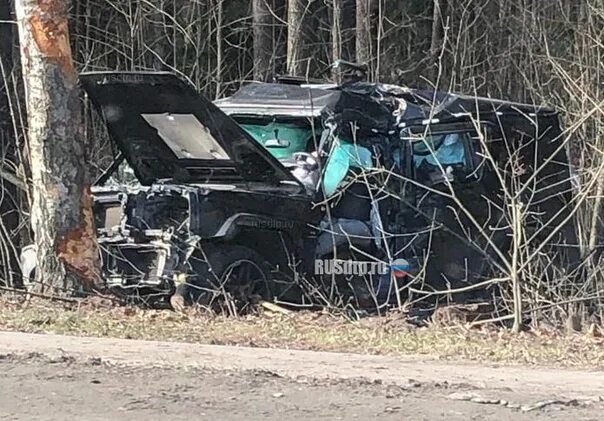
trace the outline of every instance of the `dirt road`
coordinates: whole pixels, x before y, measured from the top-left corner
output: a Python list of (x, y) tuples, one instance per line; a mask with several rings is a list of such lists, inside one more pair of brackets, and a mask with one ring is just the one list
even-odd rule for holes
[(334, 419), (495, 420), (601, 420), (604, 408), (604, 373), (513, 367), (491, 367), (434, 361), (425, 358), (411, 359), (300, 351), (254, 349), (188, 344), (71, 337), (0, 332), (0, 419), (40, 419), (61, 420), (71, 417), (90, 420), (103, 419), (201, 419), (240, 420)]

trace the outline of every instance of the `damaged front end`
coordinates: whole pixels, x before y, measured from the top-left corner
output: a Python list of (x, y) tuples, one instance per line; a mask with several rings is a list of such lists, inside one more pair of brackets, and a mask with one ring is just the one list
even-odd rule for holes
[(182, 275), (187, 272), (187, 262), (199, 240), (199, 236), (191, 233), (191, 190), (182, 187), (154, 185), (150, 187), (130, 188), (97, 187), (93, 188), (95, 221), (97, 228), (99, 245), (102, 253), (102, 264), (107, 286), (115, 290), (123, 290), (131, 288), (146, 289), (159, 293), (169, 293)]
[[(298, 239), (312, 217), (311, 202), (304, 187), (283, 165), (230, 118), (186, 82), (169, 73), (100, 73), (81, 74), (81, 83), (90, 101), (100, 116), (113, 149), (113, 161), (101, 174), (93, 190), (95, 219), (102, 256), (102, 271), (108, 288), (129, 295), (168, 297), (182, 284), (194, 284), (198, 290), (210, 287), (218, 269), (225, 271), (234, 263), (253, 260), (258, 263), (275, 254), (266, 244), (275, 245), (282, 236)], [(264, 244), (264, 256), (253, 256), (258, 243)], [(211, 249), (213, 260), (206, 257)], [(230, 254), (227, 260), (221, 258), (225, 253)], [(267, 275), (263, 265), (262, 276)]]

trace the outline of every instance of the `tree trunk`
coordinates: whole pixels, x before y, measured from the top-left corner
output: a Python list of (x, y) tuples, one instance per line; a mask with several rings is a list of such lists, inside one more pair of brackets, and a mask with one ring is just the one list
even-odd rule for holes
[(216, 90), (215, 97), (216, 99), (220, 98), (221, 93), (222, 89), (223, 69), (223, 50), (222, 46), (223, 42), (223, 34), (222, 30), (223, 22), (223, 0), (216, 0)]
[(31, 211), (32, 227), (38, 250), (38, 261), (36, 280), (41, 290), (50, 287), (64, 293), (71, 287), (92, 288), (100, 284), (99, 267), (100, 261), (94, 226), (90, 188), (86, 169), (81, 104), (78, 94), (77, 74), (73, 63), (69, 40), (68, 19), (68, 0), (16, 0), (16, 11), (18, 20), (29, 129), (28, 135), (33, 188), (33, 202)]
[[(343, 58), (342, 55), (342, 0), (332, 0), (332, 25), (331, 30), (332, 52), (332, 64), (339, 60)], [(334, 78), (338, 78), (339, 74), (337, 71), (333, 73)], [(340, 82), (337, 79), (336, 82)]]
[(442, 46), (442, 32), (443, 28), (442, 15), (440, 0), (433, 0), (433, 9), (432, 30), (430, 48), (430, 70), (426, 76), (431, 80), (434, 81), (438, 73), (438, 59)]
[(370, 14), (370, 4), (371, 0), (356, 0), (356, 61), (361, 64), (363, 63), (370, 64), (371, 58), (371, 37)]
[(301, 62), (302, 54), (302, 40), (301, 40), (305, 8), (303, 0), (289, 0), (288, 5), (288, 31), (287, 54), (287, 70), (290, 75), (297, 76), (301, 75), (303, 67)]
[(13, 64), (13, 25), (9, 22), (12, 20), (10, 2), (6, 0), (0, 1), (0, 58), (1, 62), (0, 73), (0, 130), (8, 130), (7, 126), (10, 121), (8, 107), (8, 93), (6, 89), (7, 82), (3, 78), (8, 75), (12, 68)]
[(272, 29), (273, 17), (270, 10), (269, 0), (253, 0), (253, 31), (254, 79), (260, 81), (267, 81), (271, 72), (272, 44)]
[(5, 283), (13, 286), (19, 278), (19, 268), (18, 261), (19, 247), (17, 235), (19, 229), (20, 217), (19, 207), (20, 191), (18, 187), (21, 183), (12, 170), (13, 166), (16, 162), (16, 151), (17, 143), (15, 138), (10, 107), (11, 84), (9, 79), (13, 68), (14, 25), (10, 22), (14, 20), (11, 11), (11, 1), (1, 1), (0, 6), (0, 190), (3, 194), (0, 194), (0, 284)]
[(6, 67), (11, 68), (6, 65), (10, 63), (12, 56), (13, 24), (9, 23), (12, 20), (11, 13), (10, 1), (4, 0), (0, 4), (0, 57), (3, 61)]
[(165, 32), (165, 27), (164, 22), (165, 18), (164, 13), (164, 0), (154, 0), (146, 4), (146, 6), (150, 7), (147, 24), (148, 26), (149, 38), (147, 43), (152, 55), (151, 61), (154, 70), (165, 70), (168, 66), (165, 65), (170, 51)]

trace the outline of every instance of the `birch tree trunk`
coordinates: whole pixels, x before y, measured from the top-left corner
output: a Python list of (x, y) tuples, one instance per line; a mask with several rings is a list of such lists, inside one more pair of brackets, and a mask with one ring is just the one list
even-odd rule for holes
[[(342, 0), (332, 0), (332, 22), (331, 31), (332, 53), (332, 59), (331, 57), (332, 64), (338, 60), (342, 59), (342, 3), (341, 5)], [(333, 77), (337, 79), (340, 73), (337, 72), (333, 72)], [(335, 80), (338, 82), (340, 80)]]
[(165, 32), (164, 22), (165, 18), (163, 13), (164, 9), (164, 0), (153, 0), (140, 5), (147, 14), (148, 38), (147, 43), (152, 55), (151, 62), (154, 70), (162, 71), (166, 69), (166, 61), (169, 55), (169, 47)]
[(215, 14), (216, 14), (216, 85), (216, 90), (215, 97), (216, 99), (220, 98), (222, 89), (223, 69), (223, 10), (223, 0), (216, 0)]
[(272, 31), (271, 27), (273, 22), (273, 18), (270, 11), (269, 0), (253, 0), (253, 9), (252, 13), (253, 21), (253, 36), (254, 72), (254, 79), (260, 81), (267, 81), (271, 72), (272, 44)]
[(356, 0), (356, 61), (361, 64), (365, 63), (370, 64), (371, 58), (371, 37), (370, 14), (370, 0)]
[(38, 263), (36, 277), (40, 289), (54, 288), (56, 293), (79, 287), (92, 288), (100, 284), (99, 267), (100, 261), (94, 226), (90, 188), (85, 162), (83, 129), (80, 100), (78, 95), (77, 74), (73, 63), (69, 41), (68, 18), (68, 0), (16, 0), (16, 12), (18, 20), (29, 129), (28, 134), (33, 187), (33, 201), (31, 211), (32, 227), (38, 250)]
[(442, 45), (442, 28), (443, 24), (442, 19), (442, 13), (440, 0), (433, 0), (433, 9), (432, 30), (430, 48), (430, 69), (426, 76), (433, 81), (436, 77), (438, 73), (438, 59)]
[(287, 54), (287, 73), (294, 76), (300, 76), (302, 72), (302, 65), (301, 61), (302, 55), (302, 45), (301, 38), (303, 25), (304, 13), (305, 9), (303, 0), (289, 0), (288, 5), (288, 31)]

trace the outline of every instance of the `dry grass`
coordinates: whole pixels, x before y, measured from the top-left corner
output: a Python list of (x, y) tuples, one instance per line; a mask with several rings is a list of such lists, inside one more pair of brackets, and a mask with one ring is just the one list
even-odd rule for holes
[(495, 328), (467, 329), (460, 327), (433, 326), (428, 328), (419, 328), (410, 325), (400, 316), (366, 318), (356, 323), (330, 314), (304, 312), (287, 315), (266, 312), (254, 316), (236, 317), (215, 316), (193, 311), (184, 314), (158, 310), (146, 310), (130, 307), (117, 307), (100, 301), (83, 301), (75, 305), (51, 303), (46, 300), (33, 300), (25, 305), (22, 300), (0, 298), (0, 329), (16, 331), (155, 340), (178, 341), (213, 344), (221, 344), (331, 351), (344, 351), (367, 354), (382, 354), (399, 355), (420, 354), (449, 359), (461, 359), (490, 362), (604, 368), (604, 340), (589, 334), (561, 335), (551, 332), (529, 332), (513, 335), (504, 330)]

